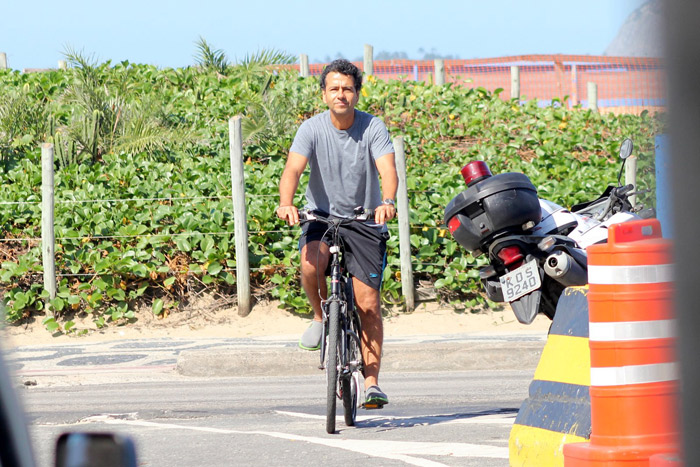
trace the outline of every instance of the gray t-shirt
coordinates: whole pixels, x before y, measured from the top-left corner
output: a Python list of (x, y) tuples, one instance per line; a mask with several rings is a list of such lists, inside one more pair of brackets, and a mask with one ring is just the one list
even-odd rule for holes
[(361, 206), (365, 208), (374, 209), (382, 203), (382, 195), (375, 160), (394, 151), (390, 136), (386, 127), (380, 119), (362, 111), (355, 110), (354, 124), (348, 130), (338, 130), (331, 122), (330, 112), (326, 111), (307, 120), (300, 125), (290, 150), (309, 159), (310, 175), (306, 194), (307, 208), (316, 209), (340, 217), (351, 217), (355, 207)]

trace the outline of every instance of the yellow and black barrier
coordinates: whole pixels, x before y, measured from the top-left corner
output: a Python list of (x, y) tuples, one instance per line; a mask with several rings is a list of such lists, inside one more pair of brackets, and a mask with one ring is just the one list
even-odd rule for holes
[(565, 289), (559, 300), (550, 331), (532, 382), (529, 388), (529, 397), (523, 402), (510, 433), (509, 444), (510, 466), (534, 466), (543, 467), (564, 465), (563, 444), (589, 441), (591, 431), (589, 323), (587, 295), (588, 287), (573, 287)]

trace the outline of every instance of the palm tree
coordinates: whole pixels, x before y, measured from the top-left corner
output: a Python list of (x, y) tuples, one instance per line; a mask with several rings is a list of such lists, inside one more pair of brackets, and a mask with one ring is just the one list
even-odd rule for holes
[(65, 154), (63, 158), (66, 163), (77, 163), (82, 156), (88, 155), (93, 163), (98, 161), (103, 154), (111, 152), (129, 152), (134, 153), (157, 150), (163, 150), (172, 145), (190, 139), (188, 133), (167, 125), (162, 117), (163, 110), (150, 97), (133, 92), (133, 70), (130, 66), (109, 69), (109, 63), (99, 66), (94, 59), (68, 48), (64, 54), (70, 66), (70, 70), (74, 78), (62, 96), (61, 103), (67, 106), (71, 113), (66, 125), (57, 129), (64, 137), (54, 138), (69, 147), (71, 142), (75, 142), (73, 154)]
[(213, 49), (201, 35), (196, 43), (198, 51), (195, 56), (195, 61), (198, 66), (206, 70), (215, 72), (222, 75), (225, 75), (230, 65), (230, 63), (224, 52), (220, 49)]

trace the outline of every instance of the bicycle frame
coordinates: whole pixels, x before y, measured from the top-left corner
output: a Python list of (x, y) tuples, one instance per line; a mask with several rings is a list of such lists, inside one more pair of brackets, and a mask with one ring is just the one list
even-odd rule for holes
[[(351, 329), (350, 320), (356, 312), (354, 305), (354, 297), (347, 298), (347, 292), (352, 286), (352, 278), (345, 273), (342, 266), (342, 248), (340, 247), (339, 228), (342, 223), (336, 224), (330, 224), (333, 231), (330, 249), (331, 254), (330, 263), (330, 286), (327, 299), (322, 301), (323, 319), (323, 336), (327, 335), (328, 330), (329, 308), (330, 303), (334, 301), (338, 302), (340, 307), (340, 323), (341, 337), (340, 362), (342, 374), (351, 373), (356, 367), (358, 362), (347, 362), (347, 341), (346, 336), (350, 336), (360, 346), (360, 337)], [(326, 351), (326, 340), (321, 339), (320, 368), (325, 369)], [(353, 364), (356, 366), (347, 368), (345, 364)]]
[[(335, 398), (342, 398), (345, 409), (345, 421), (348, 426), (354, 425), (356, 413), (359, 388), (359, 374), (363, 368), (361, 349), (361, 323), (355, 307), (352, 280), (343, 268), (343, 252), (340, 236), (340, 227), (350, 222), (368, 218), (372, 211), (362, 211), (363, 219), (358, 211), (355, 219), (348, 219), (321, 217), (309, 212), (300, 212), (301, 221), (319, 221), (327, 224), (331, 233), (330, 252), (330, 285), (327, 298), (321, 302), (323, 314), (323, 336), (329, 336), (328, 340), (321, 338), (320, 369), (327, 369), (328, 383), (327, 430), (331, 434), (335, 429)], [(337, 349), (327, 348), (328, 343), (335, 341)], [(332, 316), (338, 310), (337, 318), (338, 322), (334, 324)], [(351, 353), (356, 353), (356, 357), (351, 361)], [(328, 360), (330, 367), (325, 367)]]

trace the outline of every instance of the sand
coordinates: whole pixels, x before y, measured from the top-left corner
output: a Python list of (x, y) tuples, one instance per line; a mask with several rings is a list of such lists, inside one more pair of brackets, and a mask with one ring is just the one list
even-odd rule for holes
[[(255, 305), (248, 316), (242, 318), (235, 307), (221, 308), (217, 310), (195, 307), (188, 311), (173, 313), (165, 317), (156, 317), (149, 311), (141, 311), (134, 322), (120, 325), (111, 324), (99, 330), (90, 317), (73, 319), (76, 323), (73, 333), (50, 333), (41, 322), (43, 317), (34, 318), (31, 322), (18, 325), (6, 325), (0, 332), (4, 346), (8, 347), (147, 338), (214, 338), (291, 337), (300, 335), (310, 323), (310, 317), (296, 314), (280, 308), (278, 302), (270, 302)], [(552, 322), (545, 316), (540, 314), (531, 325), (519, 324), (508, 306), (499, 311), (487, 310), (462, 310), (435, 302), (424, 302), (418, 304), (413, 312), (384, 309), (384, 329), (386, 338), (415, 335), (488, 334), (506, 334), (546, 331)]]

